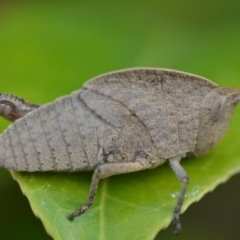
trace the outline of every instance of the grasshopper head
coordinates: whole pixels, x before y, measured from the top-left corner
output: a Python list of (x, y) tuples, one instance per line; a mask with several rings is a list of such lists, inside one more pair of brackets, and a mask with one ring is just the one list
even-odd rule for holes
[(208, 152), (210, 150), (216, 145), (223, 136), (227, 129), (230, 121), (234, 110), (237, 104), (240, 100), (240, 91), (236, 89), (232, 88), (215, 88), (209, 93), (207, 95), (204, 99), (201, 106), (199, 116), (199, 124), (197, 141), (195, 149), (194, 154), (198, 156)]

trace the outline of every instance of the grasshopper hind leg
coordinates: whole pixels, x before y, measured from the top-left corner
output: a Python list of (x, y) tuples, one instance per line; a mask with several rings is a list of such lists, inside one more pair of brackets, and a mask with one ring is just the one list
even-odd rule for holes
[(29, 102), (23, 99), (13, 95), (4, 93), (0, 93), (0, 115), (6, 119), (14, 122), (17, 119), (22, 117), (33, 110), (34, 110), (39, 107), (40, 107), (40, 105), (32, 103)]

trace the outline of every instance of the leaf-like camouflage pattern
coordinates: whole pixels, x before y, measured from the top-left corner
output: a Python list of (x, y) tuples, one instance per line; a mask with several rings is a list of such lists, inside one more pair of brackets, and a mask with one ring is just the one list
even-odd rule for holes
[[(167, 164), (156, 169), (118, 176), (116, 176), (101, 181), (94, 204), (89, 211), (71, 223), (66, 216), (84, 202), (88, 194), (89, 187), (91, 180), (91, 173), (20, 173), (13, 173), (14, 178), (21, 183), (21, 189), (28, 198), (35, 214), (40, 217), (48, 232), (55, 239), (69, 239), (69, 236), (73, 236), (73, 239), (120, 239), (136, 239), (140, 240), (153, 239), (160, 229), (167, 227), (170, 223), (172, 218), (173, 210), (179, 192), (180, 184)], [(238, 126), (240, 119), (239, 108), (237, 112), (233, 117), (233, 120), (229, 130), (219, 145), (210, 153), (203, 157), (186, 159), (181, 162), (183, 166), (189, 174), (190, 182), (183, 207), (184, 212), (190, 204), (198, 200), (208, 192), (213, 190), (217, 185), (224, 182), (234, 174), (240, 171), (239, 163), (240, 159), (238, 134), (235, 130)], [(188, 226), (183, 226), (183, 233), (188, 230)]]
[(84, 84), (85, 88), (92, 90), (109, 97), (121, 103), (135, 113), (146, 126), (153, 140), (161, 158), (164, 159), (189, 152), (194, 150), (196, 144), (196, 140), (198, 132), (199, 110), (204, 97), (214, 88), (216, 88), (216, 84), (204, 78), (190, 74), (172, 70), (147, 68), (145, 69), (132, 69), (120, 71), (100, 76)]

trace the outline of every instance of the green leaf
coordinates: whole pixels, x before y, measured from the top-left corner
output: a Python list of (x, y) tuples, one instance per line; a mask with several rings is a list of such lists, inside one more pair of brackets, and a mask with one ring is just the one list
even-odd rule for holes
[[(153, 170), (148, 170), (141, 172), (116, 176), (101, 181), (94, 204), (87, 212), (72, 222), (67, 219), (67, 215), (84, 203), (87, 197), (92, 173), (13, 173), (14, 177), (20, 184), (22, 191), (28, 198), (32, 208), (35, 213), (43, 222), (48, 233), (56, 239), (149, 239), (153, 239), (160, 229), (167, 227), (171, 221), (174, 208), (180, 188), (180, 184), (173, 173), (167, 165), (163, 165)], [(225, 181), (231, 176), (240, 170), (239, 165), (239, 155), (238, 144), (235, 142), (229, 145), (230, 139), (237, 139), (237, 135), (233, 128), (236, 123), (236, 115), (235, 120), (231, 129), (217, 148), (209, 154), (203, 157), (197, 158), (191, 158), (183, 160), (182, 164), (188, 173), (190, 178), (190, 184), (185, 199), (183, 210), (184, 212), (190, 204), (197, 201), (208, 192), (213, 190), (217, 185)]]
[[(11, 92), (33, 101), (44, 103), (75, 90), (79, 89), (84, 81), (98, 74), (121, 68), (139, 66), (164, 67), (187, 71), (207, 77), (223, 86), (234, 86), (240, 88), (238, 67), (240, 51), (239, 44), (240, 37), (233, 13), (229, 17), (213, 15), (211, 11), (204, 13), (204, 19), (192, 11), (185, 11), (188, 3), (175, 3), (169, 8), (161, 3), (152, 1), (143, 4), (122, 1), (113, 5), (110, 1), (90, 3), (61, 2), (57, 5), (41, 2), (13, 8), (5, 12), (2, 17), (4, 23), (0, 33), (0, 45), (5, 47), (1, 50), (0, 67), (1, 91)], [(174, 208), (181, 185), (166, 163), (157, 169), (111, 177), (101, 181), (94, 204), (90, 210), (72, 222), (68, 221), (67, 215), (85, 203), (91, 180), (91, 173), (12, 173), (29, 201), (34, 212), (42, 221), (48, 233), (56, 240), (64, 239), (134, 239), (138, 240), (154, 239), (159, 230), (168, 226), (171, 221)], [(239, 144), (240, 139), (237, 132), (240, 115), (238, 108), (228, 132), (221, 143), (210, 153), (203, 157), (186, 159), (181, 162), (191, 179), (183, 207), (184, 212), (192, 202), (196, 201), (240, 170), (239, 161), (240, 155)], [(225, 4), (218, 3), (214, 8), (220, 13), (225, 11)], [(208, 1), (201, 1), (201, 9), (208, 9)], [(6, 122), (1, 125), (2, 129), (6, 127)]]

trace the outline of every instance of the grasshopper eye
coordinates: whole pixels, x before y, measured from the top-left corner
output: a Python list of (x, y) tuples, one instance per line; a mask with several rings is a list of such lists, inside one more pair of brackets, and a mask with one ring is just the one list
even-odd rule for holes
[(211, 111), (211, 117), (214, 122), (218, 122), (221, 118), (224, 112), (226, 105), (227, 100), (227, 96), (221, 96), (216, 99), (216, 101), (212, 104)]

